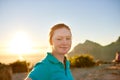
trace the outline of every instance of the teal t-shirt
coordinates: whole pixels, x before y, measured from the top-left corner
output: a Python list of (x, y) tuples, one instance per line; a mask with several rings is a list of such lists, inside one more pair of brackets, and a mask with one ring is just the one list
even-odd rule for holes
[(74, 80), (71, 73), (70, 68), (70, 64), (68, 60), (65, 61), (65, 63), (66, 67), (64, 67), (63, 63), (62, 63), (50, 53), (47, 53), (47, 55), (45, 59), (40, 62), (37, 63), (29, 74), (28, 77), (32, 79), (33, 80)]

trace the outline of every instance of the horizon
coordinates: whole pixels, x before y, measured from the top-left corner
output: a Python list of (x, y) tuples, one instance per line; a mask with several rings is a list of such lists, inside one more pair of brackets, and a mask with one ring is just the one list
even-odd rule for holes
[[(0, 63), (7, 64), (9, 64), (15, 62), (19, 60), (20, 61), (26, 61), (30, 63), (32, 65), (33, 65), (44, 58), (46, 54), (47, 50), (47, 48), (43, 47), (43, 51), (42, 48), (37, 48), (35, 49), (40, 50), (34, 53), (24, 54), (17, 54), (13, 53), (15, 54), (8, 53), (4, 54), (0, 54)], [(108, 45), (110, 45), (112, 43), (117, 41), (120, 37), (119, 36), (117, 40), (112, 42), (109, 44)], [(91, 42), (95, 42), (95, 43), (97, 42), (93, 41)], [(0, 50), (1, 52), (1, 47)], [(97, 44), (99, 44), (98, 42)], [(85, 43), (85, 42), (84, 41), (84, 43)], [(83, 43), (82, 42), (82, 44), (83, 44)], [(100, 45), (101, 45), (101, 44), (100, 43)], [(74, 47), (75, 47), (75, 46), (74, 45)], [(6, 51), (6, 50), (5, 49), (5, 51)], [(70, 51), (71, 51), (71, 50), (70, 49)], [(107, 45), (106, 45), (106, 46), (107, 46)]]

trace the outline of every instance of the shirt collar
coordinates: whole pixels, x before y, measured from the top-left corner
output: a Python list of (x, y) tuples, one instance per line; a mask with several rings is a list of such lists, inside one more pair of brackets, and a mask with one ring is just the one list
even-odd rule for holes
[(55, 63), (60, 63), (60, 61), (51, 54), (53, 53), (47, 52), (47, 57), (50, 62)]
[[(57, 58), (52, 55), (52, 53), (48, 52), (47, 53), (47, 59), (51, 62), (55, 64), (60, 63), (61, 63)], [(65, 56), (65, 64), (68, 69), (70, 67), (70, 63), (69, 62), (66, 58)]]

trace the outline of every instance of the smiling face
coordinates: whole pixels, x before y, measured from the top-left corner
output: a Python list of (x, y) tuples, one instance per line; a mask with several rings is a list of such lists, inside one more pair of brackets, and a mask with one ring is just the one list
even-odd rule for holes
[(72, 38), (71, 31), (64, 27), (62, 28), (60, 28), (55, 30), (53, 35), (51, 39), (51, 41), (52, 45), (51, 43), (52, 49), (52, 53), (62, 54), (63, 55), (67, 53), (70, 49), (71, 48)]

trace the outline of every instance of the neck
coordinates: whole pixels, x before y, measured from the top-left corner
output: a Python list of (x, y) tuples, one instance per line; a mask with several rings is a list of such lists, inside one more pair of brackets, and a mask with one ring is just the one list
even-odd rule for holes
[(53, 56), (55, 56), (58, 60), (64, 64), (64, 55), (53, 53), (55, 52), (52, 52)]

